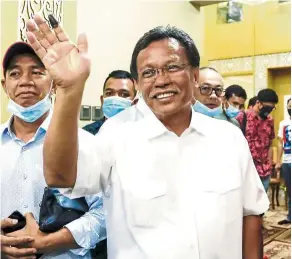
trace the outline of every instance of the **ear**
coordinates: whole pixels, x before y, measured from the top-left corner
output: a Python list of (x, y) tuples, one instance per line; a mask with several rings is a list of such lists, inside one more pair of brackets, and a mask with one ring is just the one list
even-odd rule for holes
[(136, 92), (138, 92), (140, 88), (137, 80), (134, 80), (134, 85)]
[(54, 81), (53, 80), (53, 84), (51, 92), (52, 94), (56, 94), (57, 88), (57, 87)]
[(193, 82), (196, 88), (197, 86), (198, 88), (199, 76), (199, 68), (198, 67), (196, 68), (192, 68), (193, 79), (194, 81)]
[(7, 94), (6, 84), (5, 83), (5, 79), (2, 79), (1, 81), (2, 87), (6, 94)]
[(100, 97), (101, 107), (103, 105), (104, 99), (102, 94)]

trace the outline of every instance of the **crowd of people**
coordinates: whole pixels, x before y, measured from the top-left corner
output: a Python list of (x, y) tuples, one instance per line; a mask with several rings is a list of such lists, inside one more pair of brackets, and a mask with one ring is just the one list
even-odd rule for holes
[[(213, 67), (200, 67), (200, 56), (195, 44), (187, 33), (175, 27), (157, 27), (145, 33), (136, 44), (131, 58), (130, 71), (118, 70), (112, 71), (105, 80), (100, 100), (104, 117), (82, 128), (78, 128), (79, 111), (85, 84), (90, 74), (90, 61), (87, 55), (88, 44), (85, 35), (80, 35), (75, 47), (53, 16), (50, 16), (52, 31), (42, 16), (34, 15), (34, 21), (27, 21), (27, 36), (29, 44), (17, 41), (8, 48), (3, 59), (3, 88), (9, 98), (8, 109), (12, 116), (6, 123), (0, 126), (1, 220), (1, 258), (58, 258), (163, 259), (217, 258), (224, 259), (263, 259), (262, 216), (270, 208), (267, 193), (273, 170), (281, 171), (289, 194), (289, 208), (287, 217), (278, 224), (291, 224), (291, 130), (290, 119), (281, 122), (278, 134), (278, 151), (277, 162), (273, 163), (272, 142), (275, 137), (273, 119), (270, 115), (278, 103), (277, 93), (271, 89), (263, 89), (245, 105), (249, 96), (241, 85), (225, 86), (222, 75)], [(291, 117), (291, 98), (286, 108)], [(51, 99), (54, 94), (56, 98), (54, 108)]]

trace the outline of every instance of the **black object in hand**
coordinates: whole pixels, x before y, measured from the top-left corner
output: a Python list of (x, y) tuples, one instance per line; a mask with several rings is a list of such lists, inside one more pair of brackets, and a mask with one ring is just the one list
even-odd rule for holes
[(48, 17), (51, 27), (55, 29), (56, 28), (57, 28), (59, 23), (58, 22), (54, 16), (50, 14), (49, 16), (48, 14)]
[(7, 234), (8, 233), (10, 233), (21, 229), (25, 227), (26, 223), (26, 219), (20, 212), (16, 210), (17, 211), (15, 211), (7, 218), (16, 219), (18, 220), (18, 223), (10, 227), (5, 227), (7, 228), (2, 229), (3, 232)]

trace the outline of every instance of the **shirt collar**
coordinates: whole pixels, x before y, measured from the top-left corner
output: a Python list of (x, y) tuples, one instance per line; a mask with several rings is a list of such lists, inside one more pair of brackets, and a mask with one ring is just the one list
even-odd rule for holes
[[(140, 121), (141, 131), (145, 134), (147, 138), (151, 139), (157, 137), (158, 137), (169, 131), (160, 121), (155, 115), (152, 111), (147, 105), (144, 100), (142, 101), (141, 102), (142, 97), (137, 104), (137, 109), (142, 112), (145, 116), (145, 119)], [(207, 132), (206, 127), (204, 121), (204, 117), (207, 117), (205, 116), (200, 114), (191, 109), (192, 114), (191, 121), (189, 127), (190, 130), (194, 130), (198, 132), (203, 135)], [(141, 104), (138, 106), (139, 102)]]
[[(1, 144), (3, 144), (8, 138), (12, 138), (14, 134), (11, 129), (11, 126), (13, 119), (14, 116), (12, 115), (7, 122), (3, 124), (4, 125), (0, 127), (0, 136)], [(49, 114), (45, 120), (43, 122), (35, 134), (36, 136), (43, 131), (47, 131), (51, 118), (53, 113), (52, 108), (49, 112)]]

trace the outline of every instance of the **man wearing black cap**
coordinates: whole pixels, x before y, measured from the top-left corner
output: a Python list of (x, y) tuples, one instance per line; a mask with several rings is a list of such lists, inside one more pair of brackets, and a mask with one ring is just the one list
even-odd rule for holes
[[(19, 42), (12, 45), (7, 51), (3, 60), (3, 72), (4, 78), (1, 82), (4, 90), (9, 98), (8, 109), (12, 114), (8, 122), (0, 126), (0, 151), (5, 155), (5, 159), (0, 159), (1, 187), (2, 192), (1, 203), (1, 225), (2, 229), (0, 241), (2, 258), (34, 258), (35, 254), (44, 254), (43, 258), (58, 258), (62, 259), (85, 258), (91, 258), (90, 249), (94, 248), (97, 243), (106, 238), (105, 223), (102, 208), (102, 200), (101, 195), (89, 196), (84, 197), (90, 209), (85, 215), (64, 226), (61, 230), (50, 234), (46, 234), (40, 231), (38, 223), (41, 202), (46, 185), (43, 173), (43, 165), (42, 154), (44, 138), (51, 119), (50, 113), (52, 104), (50, 99), (53, 89), (53, 82), (50, 75), (31, 47), (27, 43)], [(16, 210), (26, 216), (26, 227), (8, 234), (5, 228), (17, 224), (6, 219)], [(94, 138), (88, 133), (80, 129), (79, 135), (80, 139)]]

